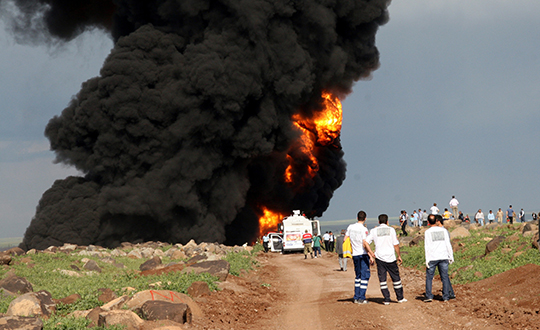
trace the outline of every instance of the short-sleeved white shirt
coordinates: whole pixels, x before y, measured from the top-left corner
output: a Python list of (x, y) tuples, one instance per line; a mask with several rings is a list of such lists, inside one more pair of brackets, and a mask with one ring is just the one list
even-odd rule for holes
[(367, 253), (363, 246), (363, 240), (367, 237), (369, 233), (367, 228), (363, 224), (359, 223), (355, 223), (348, 226), (346, 233), (346, 236), (349, 236), (351, 244), (352, 250), (352, 255), (355, 256), (363, 255)]
[(429, 209), (431, 210), (431, 214), (437, 215), (439, 212), (439, 211), (438, 207), (434, 206), (433, 206)]
[(395, 229), (385, 224), (381, 224), (377, 227), (372, 229), (366, 239), (368, 243), (375, 242), (375, 257), (380, 260), (389, 263), (396, 261), (395, 250), (394, 246), (399, 244), (395, 230)]

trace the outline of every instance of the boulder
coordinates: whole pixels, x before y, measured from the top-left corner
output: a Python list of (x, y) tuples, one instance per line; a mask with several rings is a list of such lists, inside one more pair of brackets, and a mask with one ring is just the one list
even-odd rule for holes
[(98, 324), (99, 318), (99, 314), (105, 311), (99, 307), (97, 307), (91, 310), (86, 313), (85, 317), (89, 320), (91, 321), (88, 327), (96, 327)]
[(18, 247), (14, 247), (5, 251), (5, 253), (11, 256), (20, 256), (25, 254), (25, 251), (22, 249)]
[(112, 300), (105, 304), (101, 306), (101, 309), (107, 311), (120, 309), (124, 307), (125, 303), (129, 300), (129, 296), (125, 295), (124, 295), (120, 297)]
[(402, 236), (398, 238), (401, 247), (402, 246), (409, 246), (411, 241), (413, 240), (413, 237), (409, 236)]
[(171, 320), (180, 324), (187, 323), (191, 323), (192, 319), (191, 311), (188, 305), (183, 303), (175, 303), (164, 301), (147, 301), (140, 307), (140, 312), (143, 318), (150, 321), (155, 320)]
[(423, 244), (424, 240), (424, 235), (416, 235), (409, 244), (409, 246), (418, 246), (422, 244)]
[(484, 227), (487, 229), (495, 229), (500, 226), (497, 222), (495, 222), (493, 223), (488, 224)]
[(138, 315), (131, 311), (127, 310), (112, 310), (110, 311), (104, 311), (99, 314), (98, 322), (98, 326), (104, 327), (108, 327), (112, 325), (119, 325), (123, 326), (128, 330), (139, 330), (144, 323), (144, 321)]
[(127, 254), (127, 257), (134, 259), (141, 259), (143, 258), (141, 253), (140, 250), (136, 249), (135, 249), (131, 251)]
[(182, 293), (172, 291), (164, 290), (147, 290), (136, 293), (128, 302), (124, 305), (131, 310), (139, 310), (146, 301), (164, 301), (176, 303), (181, 303), (186, 304), (190, 307), (193, 317), (199, 318), (204, 316), (202, 310), (196, 302), (187, 295)]
[(24, 278), (16, 276), (12, 274), (8, 276), (0, 281), (0, 288), (15, 294), (19, 293), (22, 294), (33, 292), (33, 285)]
[(192, 273), (198, 274), (206, 272), (214, 276), (218, 277), (219, 281), (225, 281), (229, 273), (230, 265), (226, 260), (216, 260), (214, 261), (205, 261), (197, 263), (183, 269), (182, 273)]
[(199, 297), (209, 295), (211, 294), (209, 287), (207, 283), (203, 281), (194, 281), (188, 289), (187, 292), (191, 297)]
[(139, 269), (142, 271), (148, 270), (155, 269), (159, 266), (162, 265), (162, 259), (158, 256), (156, 256), (151, 259), (147, 260), (147, 261), (140, 265)]
[(527, 223), (523, 226), (522, 233), (522, 234), (526, 234), (524, 233), (531, 231), (536, 231), (538, 230), (538, 226), (536, 224), (532, 223)]
[(443, 225), (447, 230), (453, 228), (457, 227), (462, 222), (459, 220), (445, 220)]
[(506, 238), (506, 240), (510, 242), (514, 242), (519, 240), (521, 235), (517, 232), (513, 234)]
[(114, 291), (109, 288), (101, 288), (97, 290), (100, 292), (98, 299), (100, 302), (107, 303), (117, 298), (116, 293), (115, 295)]
[(0, 265), (9, 265), (11, 263), (12, 259), (10, 255), (4, 252), (0, 252)]
[(539, 243), (539, 232), (535, 232), (537, 233), (533, 236), (532, 241), (532, 246), (535, 248), (540, 250)]
[(40, 290), (42, 291), (27, 293), (17, 298), (11, 302), (6, 313), (7, 315), (12, 316), (40, 316), (40, 315), (48, 317), (55, 311), (55, 305), (53, 301), (50, 293), (44, 290)]
[(73, 294), (61, 299), (53, 299), (53, 301), (55, 304), (59, 304), (60, 303), (65, 305), (72, 304), (76, 302), (81, 299), (81, 296), (78, 294)]
[(99, 266), (96, 261), (92, 260), (88, 260), (83, 266), (83, 268), (90, 271), (94, 271), (100, 273), (102, 272), (102, 270)]
[(469, 231), (465, 227), (461, 226), (460, 226), (456, 228), (450, 233), (450, 238), (451, 240), (455, 238), (466, 237), (470, 236), (471, 235)]
[(170, 256), (170, 258), (174, 260), (181, 259), (185, 259), (187, 258), (186, 254), (182, 251), (181, 250), (177, 250), (173, 252), (172, 252)]
[(43, 330), (43, 323), (40, 318), (36, 317), (9, 316), (0, 316), (0, 329), (3, 330)]
[(505, 240), (505, 237), (503, 236), (496, 236), (496, 237), (486, 244), (485, 255), (486, 255), (497, 249), (501, 243)]

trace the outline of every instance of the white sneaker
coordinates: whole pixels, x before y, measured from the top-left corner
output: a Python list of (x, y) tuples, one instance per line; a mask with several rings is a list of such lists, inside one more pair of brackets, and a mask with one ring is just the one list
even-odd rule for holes
[(385, 301), (384, 304), (385, 305), (390, 305), (390, 302)]
[(407, 299), (403, 298), (404, 299), (398, 300), (398, 303), (402, 303), (407, 302)]

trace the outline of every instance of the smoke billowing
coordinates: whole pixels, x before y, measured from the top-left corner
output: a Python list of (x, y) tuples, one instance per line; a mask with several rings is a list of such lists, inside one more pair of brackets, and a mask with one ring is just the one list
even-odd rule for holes
[[(252, 240), (257, 234), (259, 217), (263, 206), (278, 212), (289, 213), (299, 208), (311, 216), (320, 216), (327, 208), (332, 195), (345, 179), (345, 166), (338, 140), (327, 146), (316, 145), (314, 151), (319, 167), (315, 177), (306, 177), (303, 172), (310, 160), (295, 147), (300, 134), (290, 119), (296, 112), (308, 118), (321, 109), (323, 89), (341, 97), (350, 92), (353, 82), (367, 76), (378, 66), (378, 52), (375, 46), (375, 34), (379, 26), (387, 21), (388, 0), (223, 1), (129, 0), (0, 0), (1, 10), (9, 10), (12, 29), (20, 39), (69, 40), (88, 29), (99, 28), (110, 32), (115, 44), (98, 76), (85, 82), (77, 95), (60, 115), (51, 119), (45, 131), (59, 162), (74, 166), (86, 175), (56, 181), (40, 200), (36, 214), (24, 236), (23, 248), (44, 248), (66, 242), (114, 246), (124, 241), (160, 240), (169, 242), (214, 241), (236, 244)], [(289, 162), (288, 154), (294, 159), (295, 184), (284, 183), (283, 176)]]

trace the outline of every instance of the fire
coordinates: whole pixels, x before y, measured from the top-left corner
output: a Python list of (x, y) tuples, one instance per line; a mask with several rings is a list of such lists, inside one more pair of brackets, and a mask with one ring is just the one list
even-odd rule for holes
[(263, 214), (263, 216), (259, 218), (259, 232), (260, 236), (264, 235), (268, 232), (277, 230), (277, 226), (278, 224), (284, 217), (283, 215), (269, 210), (265, 207), (263, 207), (264, 216)]
[[(292, 119), (294, 124), (302, 133), (299, 143), (300, 145), (299, 150), (312, 161), (308, 164), (307, 172), (312, 179), (319, 169), (318, 165), (318, 161), (314, 153), (316, 145), (326, 146), (334, 143), (335, 139), (339, 137), (342, 124), (342, 106), (338, 97), (324, 91), (322, 95), (324, 108), (320, 111), (314, 114), (313, 118), (302, 118), (300, 114), (295, 114)], [(290, 153), (287, 156), (289, 164), (285, 172), (284, 178), (286, 183), (293, 183), (293, 158)]]
[[(300, 114), (296, 114), (292, 117), (293, 123), (301, 133), (300, 138), (291, 148), (286, 156), (289, 164), (284, 173), (284, 181), (294, 188), (300, 189), (305, 186), (305, 180), (315, 177), (319, 169), (319, 164), (316, 155), (316, 146), (328, 146), (334, 143), (340, 134), (342, 123), (342, 108), (340, 100), (335, 96), (324, 91), (321, 96), (322, 100), (323, 109), (317, 112), (310, 118), (303, 118)], [(273, 212), (263, 207), (264, 214), (259, 220), (259, 232), (261, 236), (270, 231), (276, 229), (278, 223), (283, 219), (284, 215)], [(305, 155), (305, 160), (299, 162), (294, 156), (300, 154)], [(295, 182), (293, 181), (301, 175), (300, 181)]]

